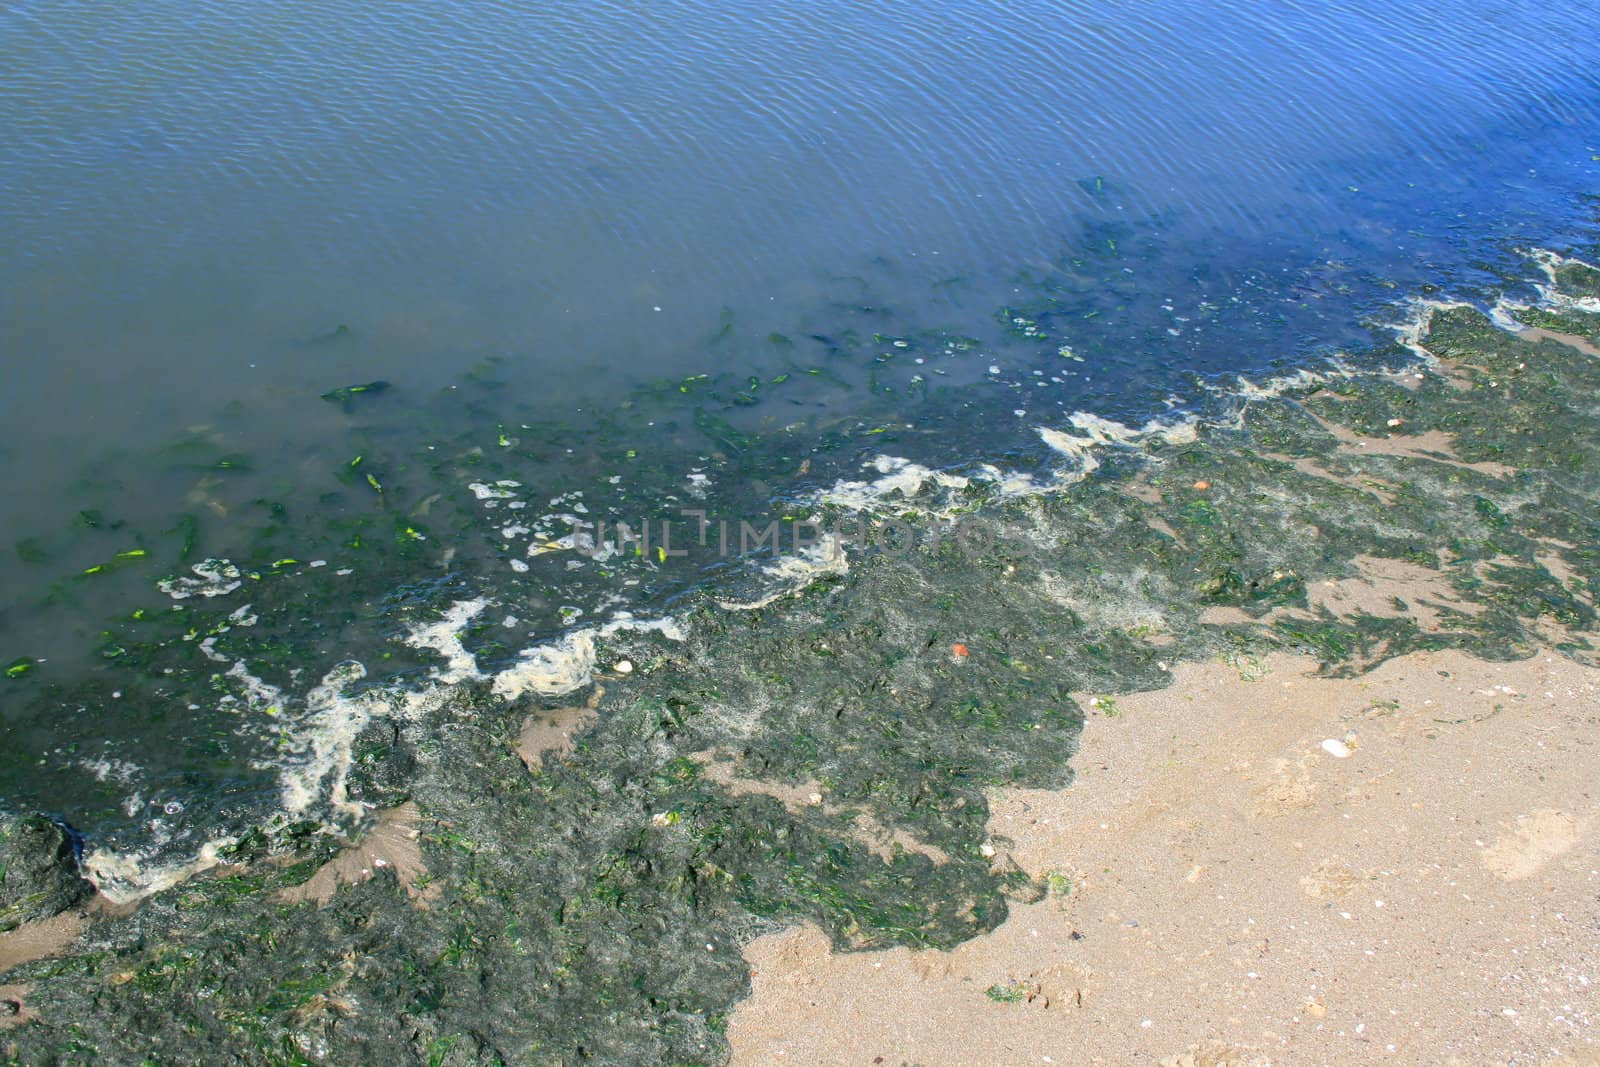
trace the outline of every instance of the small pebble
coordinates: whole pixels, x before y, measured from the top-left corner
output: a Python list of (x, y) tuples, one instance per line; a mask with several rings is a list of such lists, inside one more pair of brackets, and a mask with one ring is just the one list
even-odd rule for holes
[(614, 669), (618, 674), (630, 674), (634, 668), (630, 660), (620, 660), (615, 664)]
[(1328, 738), (1321, 743), (1321, 747), (1326, 753), (1335, 758), (1342, 759), (1347, 758), (1351, 753), (1349, 746), (1343, 741), (1333, 738)]

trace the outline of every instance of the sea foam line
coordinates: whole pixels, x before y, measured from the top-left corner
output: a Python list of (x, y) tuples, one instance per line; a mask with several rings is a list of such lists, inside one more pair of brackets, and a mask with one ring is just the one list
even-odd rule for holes
[[(303, 816), (325, 805), (337, 815), (359, 818), (366, 808), (348, 799), (347, 782), (356, 737), (378, 715), (414, 724), (444, 705), (455, 685), (488, 678), (462, 642), (461, 633), (490, 603), (481, 598), (454, 603), (436, 621), (411, 628), (404, 643), (437, 652), (446, 661), (420, 690), (378, 686), (351, 695), (347, 690), (367, 677), (365, 666), (352, 660), (338, 665), (307, 693), (279, 772), (281, 817)], [(1195, 414), (1151, 420), (1137, 427), (1081, 410), (1069, 416), (1066, 427), (1036, 426), (1038, 437), (1062, 461), (1045, 477), (978, 463), (964, 473), (927, 467), (900, 456), (878, 455), (862, 464), (874, 477), (841, 480), (809, 497), (810, 505), (867, 514), (913, 498), (931, 516), (953, 517), (959, 504), (948, 498), (978, 481), (988, 484), (1003, 501), (1064, 491), (1093, 474), (1107, 450), (1193, 443), (1207, 420)], [(597, 640), (623, 631), (655, 632), (674, 642), (687, 639), (677, 618), (641, 619), (622, 611), (604, 624), (572, 630), (524, 649), (515, 663), (489, 677), (491, 691), (503, 700), (564, 696), (590, 684), (598, 667)], [(140, 851), (90, 850), (83, 863), (88, 877), (109, 900), (126, 903), (166, 889), (218, 864), (234, 837), (211, 838), (188, 858), (168, 863), (152, 862), (165, 840)], [(717, 600), (725, 610), (752, 610), (803, 590), (820, 576), (848, 574), (849, 561), (842, 541), (826, 537), (802, 551), (770, 563), (761, 571), (773, 584), (771, 591), (751, 601)], [(1355, 372), (1335, 359), (1324, 369), (1304, 369), (1254, 382), (1242, 377), (1226, 392), (1247, 402), (1280, 397)], [(1406, 315), (1392, 326), (1399, 343), (1426, 365), (1438, 367), (1439, 361), (1423, 344), (1435, 312), (1469, 305), (1462, 302), (1418, 299), (1406, 302)], [(175, 597), (226, 595), (238, 589), (228, 561), (209, 561), (192, 569), (196, 577), (171, 580), (162, 589)], [(1555, 289), (1556, 269), (1574, 260), (1538, 249), (1529, 255), (1550, 281), (1539, 287), (1541, 305), (1600, 314), (1600, 299), (1566, 297)], [(237, 664), (226, 673), (242, 684), (249, 706), (293, 703)], [(1512, 313), (1529, 307), (1502, 298), (1488, 314), (1496, 326), (1514, 334), (1526, 329)], [(513, 482), (471, 486), (478, 499), (500, 503), (512, 497)], [(1211, 420), (1223, 426), (1240, 416)]]

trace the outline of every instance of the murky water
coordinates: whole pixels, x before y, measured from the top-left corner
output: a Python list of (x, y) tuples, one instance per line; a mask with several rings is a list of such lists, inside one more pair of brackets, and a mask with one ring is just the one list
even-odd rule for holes
[[(0, 530), (0, 666), (19, 655), (47, 661), (1, 698), (16, 755), (0, 770), (0, 792), (92, 825), (139, 813), (110, 773), (92, 803), (63, 791), (98, 730), (174, 797), (220, 788), (253, 797), (252, 753), (194, 755), (225, 729), (174, 706), (150, 720), (112, 717), (94, 700), (54, 719), (23, 710), (22, 687), (92, 680), (120, 694), (108, 617), (147, 609), (157, 581), (208, 555), (293, 554), (271, 539), (307, 514), (334, 526), (397, 500), (399, 467), (474, 432), (527, 444), (546, 497), (616, 476), (622, 457), (661, 456), (653, 482), (678, 481), (702, 452), (738, 453), (726, 432), (790, 430), (796, 460), (853, 418), (928, 420), (897, 451), (940, 463), (1022, 446), (1036, 426), (1078, 409), (1150, 413), (1186, 396), (1198, 377), (1260, 369), (1363, 338), (1349, 325), (1425, 279), (1481, 292), (1517, 270), (1514, 247), (1593, 239), (1585, 202), (1600, 166), (1600, 8), (1593, 4), (1132, 4), (759, 5), (750, 3), (196, 4), (16, 2), (0, 13)], [(701, 373), (761, 383), (708, 396), (697, 419), (643, 401)], [(554, 632), (575, 602), (554, 576), (527, 597), (528, 632)], [(329, 635), (386, 613), (376, 585), (333, 612)], [(1048, 346), (1027, 334), (1005, 309), (1036, 306), (1049, 296)], [(322, 393), (377, 379), (391, 388), (342, 405)], [(482, 561), (466, 548), (436, 569), (459, 582)], [(742, 502), (786, 491), (765, 469)], [(929, 407), (929, 383), (968, 389), (966, 395)], [(420, 527), (431, 506), (420, 488), (404, 513)], [(631, 590), (665, 597), (699, 575)], [(876, 441), (836, 449), (846, 466)], [(461, 524), (430, 535), (466, 539)]]

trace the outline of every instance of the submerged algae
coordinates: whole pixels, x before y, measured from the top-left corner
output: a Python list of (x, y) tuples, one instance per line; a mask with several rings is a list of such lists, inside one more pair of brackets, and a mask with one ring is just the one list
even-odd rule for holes
[[(1392, 372), (1335, 370), (1277, 390), (1220, 395), (1188, 435), (1106, 437), (1048, 492), (1012, 493), (964, 479), (905, 481), (861, 504), (885, 515), (959, 513), (991, 534), (994, 550), (974, 558), (950, 538), (916, 551), (853, 553), (849, 566), (751, 611), (724, 611), (700, 593), (679, 614), (686, 641), (621, 628), (599, 638), (596, 664), (637, 664), (608, 678), (590, 726), (530, 771), (516, 752), (524, 720), (539, 705), (496, 697), (491, 679), (463, 680), (421, 721), (377, 717), (355, 738), (348, 796), (372, 807), (417, 804), (429, 893), (417, 900), (386, 874), (337, 890), (327, 907), (282, 902), (282, 886), (309, 879), (333, 846), (309, 826), (253, 836), (232, 852), (240, 867), (153, 898), (131, 916), (96, 924), (78, 956), (19, 968), (40, 1019), (5, 1036), (15, 1062), (176, 1062), (219, 1053), (241, 1062), (696, 1063), (723, 1059), (722, 1014), (749, 989), (740, 945), (776, 924), (812, 920), (844, 947), (948, 946), (998, 925), (1010, 897), (1036, 898), (1048, 889), (993, 861), (985, 830), (989, 787), (1066, 785), (1084, 711), (1071, 695), (1162, 687), (1179, 659), (1312, 649), (1329, 672), (1355, 672), (1412, 649), (1453, 647), (1504, 659), (1547, 645), (1591, 661), (1600, 582), (1600, 361), (1571, 346), (1514, 336), (1471, 308), (1435, 309), (1418, 342), (1439, 361)], [(1399, 561), (1437, 576), (1450, 604), (1425, 616), (1406, 601), (1343, 613), (1311, 593), (1326, 582), (1360, 578), (1367, 560)], [(856, 815), (923, 847), (876, 850), (859, 838)], [(770, 790), (735, 790), (705, 772), (706, 754)], [(1546, 309), (1549, 330), (1582, 335), (1589, 327), (1579, 312)], [(818, 802), (785, 805), (772, 793), (802, 785)]]

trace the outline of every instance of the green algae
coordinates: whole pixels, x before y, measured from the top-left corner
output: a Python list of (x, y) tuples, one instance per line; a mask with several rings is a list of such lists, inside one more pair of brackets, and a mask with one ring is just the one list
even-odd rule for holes
[(14, 543), (14, 550), (20, 561), (29, 564), (38, 564), (48, 562), (50, 558), (49, 553), (42, 547), (35, 538), (24, 538)]
[(38, 815), (14, 820), (0, 820), (0, 932), (10, 931), (30, 920), (47, 918), (77, 904), (89, 895), (92, 887), (79, 876), (73, 861), (74, 842), (68, 831), (57, 822)]
[[(976, 561), (947, 538), (909, 553), (869, 552), (787, 600), (733, 614), (697, 593), (679, 611), (688, 642), (622, 632), (603, 641), (601, 663), (628, 658), (638, 670), (607, 680), (594, 725), (531, 775), (513, 752), (529, 701), (506, 705), (483, 684), (462, 684), (423, 729), (380, 718), (355, 740), (350, 796), (375, 807), (417, 801), (433, 899), (419, 909), (388, 873), (342, 889), (327, 908), (279, 903), (275, 891), (305, 880), (336, 845), (314, 825), (257, 828), (228, 855), (239, 868), (200, 877), (91, 933), (86, 955), (24, 968), (45, 1019), (7, 1035), (16, 1062), (135, 1062), (152, 1050), (222, 1050), (240, 1062), (718, 1062), (726, 1053), (719, 1020), (749, 986), (738, 948), (752, 936), (800, 920), (818, 923), (840, 947), (949, 947), (999, 924), (1010, 901), (1066, 891), (984, 857), (990, 789), (1065, 786), (1084, 713), (1074, 695), (1163, 687), (1177, 661), (1218, 656), (1245, 667), (1273, 648), (1311, 652), (1329, 673), (1355, 673), (1404, 652), (1451, 647), (1505, 659), (1548, 645), (1590, 662), (1600, 575), (1600, 362), (1570, 347), (1512, 336), (1469, 308), (1437, 311), (1423, 344), (1455, 373), (1424, 367), (1410, 386), (1378, 373), (1333, 374), (1273, 396), (1220, 396), (1192, 439), (1107, 447), (1099, 469), (1060, 491), (1013, 499), (975, 484), (948, 503), (993, 533), (996, 549)], [(455, 590), (448, 579), (393, 581), (431, 542), (469, 543), (479, 523), (468, 508), (424, 507), (432, 480), (513, 476), (519, 444), (500, 447), (503, 430), (437, 461), (374, 446), (350, 470), (382, 469), (385, 488), (323, 531), (263, 497), (260, 533), (239, 566), (261, 611), (301, 612), (332, 632), (358, 618), (415, 618)], [(152, 674), (200, 636), (274, 685), (326, 665), (297, 642), (227, 624), (224, 610), (197, 604), (128, 623), (107, 640)], [(1361, 574), (1364, 559), (1391, 560), (1438, 573), (1458, 606), (1427, 630), (1403, 599), (1390, 615), (1312, 609), (1308, 589)], [(687, 422), (755, 479), (795, 468), (785, 442), (697, 404)], [(709, 757), (748, 781), (816, 790), (826, 803), (800, 806), (721, 784), (700, 769)], [(337, 593), (294, 582), (318, 553), (340, 562), (372, 557)], [(861, 838), (856, 817), (904, 836), (884, 850)], [(468, 638), (485, 663), (508, 650), (481, 627)], [(885, 511), (939, 514), (932, 502), (896, 500)], [(589, 459), (596, 483), (612, 475), (616, 459)], [(435, 664), (421, 651), (400, 656), (417, 673)], [(1237, 609), (1246, 621), (1209, 622), (1217, 608)], [(171, 696), (151, 684), (135, 695), (156, 703)], [(1126, 491), (1136, 477), (1155, 493)]]
[(1557, 289), (1563, 294), (1577, 298), (1600, 299), (1600, 270), (1590, 264), (1579, 262), (1565, 262), (1555, 268), (1553, 280)]
[(1008, 983), (991, 985), (984, 990), (984, 995), (991, 1001), (1008, 1004), (1021, 1003), (1028, 999), (1028, 988), (1021, 983), (1013, 981)]
[(354, 402), (359, 398), (381, 394), (391, 388), (390, 382), (379, 380), (366, 383), (340, 387), (321, 394), (321, 399), (338, 404), (346, 411), (350, 411)]

